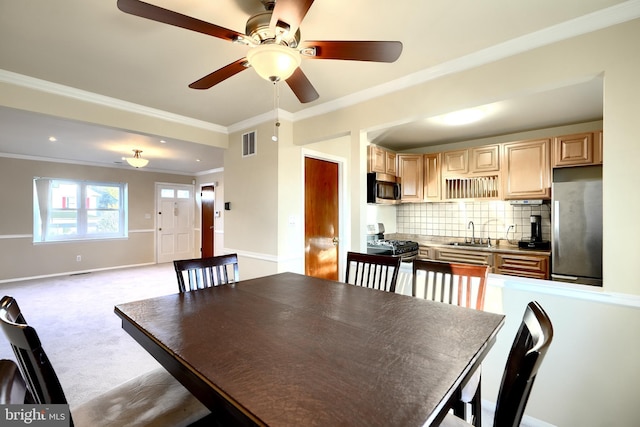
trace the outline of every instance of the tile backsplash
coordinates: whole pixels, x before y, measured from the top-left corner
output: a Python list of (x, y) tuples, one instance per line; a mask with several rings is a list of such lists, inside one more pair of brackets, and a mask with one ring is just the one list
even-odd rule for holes
[(540, 215), (542, 222), (542, 240), (550, 240), (551, 234), (550, 206), (548, 202), (538, 206), (524, 205), (512, 205), (508, 202), (500, 201), (479, 202), (415, 203), (400, 204), (396, 212), (397, 233), (447, 237), (466, 237), (471, 238), (471, 229), (468, 223), (473, 220), (476, 238), (507, 239), (513, 242), (524, 239), (529, 239), (531, 234), (530, 215)]

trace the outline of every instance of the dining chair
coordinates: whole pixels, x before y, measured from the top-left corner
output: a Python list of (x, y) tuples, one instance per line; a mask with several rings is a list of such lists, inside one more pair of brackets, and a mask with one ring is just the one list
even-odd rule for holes
[(481, 310), (483, 309), (486, 290), (486, 283), (489, 272), (489, 267), (485, 265), (477, 265), (457, 263), (453, 263), (425, 260), (414, 260), (413, 265), (412, 288), (412, 296)]
[(395, 292), (398, 275), (401, 261), (401, 257), (395, 257), (387, 255), (367, 254), (352, 252), (348, 252), (347, 257), (346, 274), (345, 283), (380, 290), (391, 292)]
[(3, 359), (0, 362), (0, 405), (17, 404), (21, 404), (28, 403), (27, 392), (26, 385), (17, 365), (13, 360)]
[(180, 292), (186, 292), (235, 282), (239, 282), (239, 271), (237, 254), (229, 254), (218, 256), (174, 261), (174, 266), (176, 273)]
[[(142, 374), (114, 388), (75, 407), (70, 417), (70, 426), (89, 427), (144, 426), (162, 426), (166, 427), (187, 426), (212, 416), (211, 412), (163, 368), (158, 368), (146, 373)], [(36, 330), (28, 325), (15, 299), (5, 295), (0, 301), (0, 326), (11, 345), (33, 404), (68, 404), (58, 377), (43, 348)]]
[[(489, 272), (489, 266), (457, 263), (452, 263), (424, 260), (414, 260), (413, 264), (412, 285), (412, 296), (421, 298), (481, 310), (483, 309), (486, 290), (486, 283)], [(459, 416), (472, 422), (475, 427), (481, 427), (481, 368), (478, 368), (461, 391), (458, 400), (454, 406), (454, 412)]]
[[(552, 324), (547, 314), (538, 302), (533, 301), (528, 304), (525, 310), (522, 322), (516, 335), (507, 360), (498, 395), (493, 425), (495, 427), (516, 427), (520, 425), (531, 390), (541, 364), (553, 339), (553, 329)], [(470, 424), (455, 415), (447, 414), (440, 426), (447, 427), (469, 427)]]

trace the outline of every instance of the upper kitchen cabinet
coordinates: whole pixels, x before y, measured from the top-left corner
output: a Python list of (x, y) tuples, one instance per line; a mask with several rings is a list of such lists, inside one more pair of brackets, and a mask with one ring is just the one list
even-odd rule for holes
[(396, 176), (397, 175), (396, 160), (396, 153), (384, 149), (375, 145), (369, 145), (369, 172), (375, 172), (388, 174)]
[(542, 139), (509, 143), (503, 144), (503, 161), (502, 174), (504, 199), (528, 199), (533, 198), (550, 199), (551, 168), (550, 163), (550, 139)]
[(555, 137), (553, 140), (553, 168), (601, 164), (602, 162), (602, 131), (598, 132), (589, 132)]
[(423, 168), (423, 154), (397, 154), (398, 176), (400, 177), (401, 191), (401, 200), (404, 202), (423, 202), (424, 181)]
[(458, 150), (443, 153), (442, 178), (442, 200), (475, 199), (498, 199), (500, 195), (500, 187), (499, 183), (500, 173), (500, 146), (496, 145), (473, 147), (468, 149)]
[(500, 170), (500, 145), (490, 145), (486, 146), (474, 147), (469, 149), (470, 167), (470, 173), (483, 174), (491, 172), (496, 172)]
[(441, 153), (435, 153), (433, 154), (425, 154), (423, 158), (424, 176), (424, 186), (423, 190), (424, 200), (428, 202), (437, 201), (441, 201)]

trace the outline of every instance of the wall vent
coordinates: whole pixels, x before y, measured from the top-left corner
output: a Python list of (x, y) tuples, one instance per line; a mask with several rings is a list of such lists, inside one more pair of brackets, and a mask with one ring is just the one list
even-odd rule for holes
[(252, 156), (256, 154), (256, 130), (249, 132), (242, 135), (242, 157)]

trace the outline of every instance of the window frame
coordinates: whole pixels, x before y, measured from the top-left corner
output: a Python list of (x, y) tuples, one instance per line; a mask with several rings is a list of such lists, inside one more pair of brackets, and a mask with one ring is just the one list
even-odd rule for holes
[[(47, 178), (35, 177), (33, 181), (33, 227), (33, 243), (47, 243), (92, 240), (107, 240), (128, 238), (128, 183), (87, 180), (78, 180), (62, 178)], [(100, 208), (96, 206), (88, 206), (88, 188), (93, 187), (109, 187), (116, 188), (118, 193), (118, 208)], [(53, 213), (70, 212), (75, 212), (75, 233), (53, 235), (48, 232)], [(93, 216), (90, 212), (117, 212), (117, 232), (90, 232), (91, 227), (90, 220)], [(54, 207), (53, 190), (55, 184), (76, 186), (76, 200), (74, 208), (66, 207)], [(39, 180), (43, 180), (43, 185), (38, 185)], [(45, 204), (44, 209), (41, 204)]]

